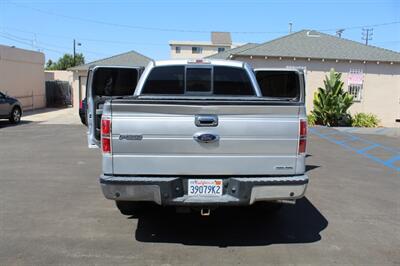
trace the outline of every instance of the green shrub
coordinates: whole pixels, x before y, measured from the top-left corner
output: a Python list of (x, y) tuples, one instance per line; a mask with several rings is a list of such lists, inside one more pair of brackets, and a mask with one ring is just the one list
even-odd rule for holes
[(372, 114), (362, 113), (357, 113), (353, 116), (351, 125), (354, 127), (377, 127), (380, 121), (379, 120), (376, 115)]
[(314, 126), (316, 124), (316, 120), (314, 115), (313, 114), (309, 114), (308, 116), (307, 114), (307, 121), (309, 126)]
[(318, 88), (318, 90), (314, 95), (314, 101), (313, 99), (314, 109), (310, 112), (315, 118), (315, 123), (320, 125), (331, 126), (343, 126), (350, 125), (351, 121), (351, 118), (348, 112), (348, 110), (353, 103), (353, 96), (346, 92), (342, 88), (344, 83), (341, 80), (341, 73), (337, 73), (334, 69), (331, 69), (329, 76), (330, 77), (326, 76), (324, 82), (324, 88)]

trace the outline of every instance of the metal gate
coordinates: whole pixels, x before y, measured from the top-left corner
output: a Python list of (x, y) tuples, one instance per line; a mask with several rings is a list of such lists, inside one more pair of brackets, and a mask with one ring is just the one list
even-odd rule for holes
[(47, 107), (65, 107), (71, 105), (72, 105), (71, 88), (70, 83), (66, 81), (62, 81), (56, 80), (54, 81), (46, 81), (45, 85), (46, 89), (46, 99)]

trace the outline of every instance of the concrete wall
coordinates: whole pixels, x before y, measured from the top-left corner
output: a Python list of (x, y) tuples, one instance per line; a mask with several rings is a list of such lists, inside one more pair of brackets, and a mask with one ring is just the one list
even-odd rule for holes
[(306, 83), (307, 87), (306, 94), (306, 103), (308, 113), (312, 110), (313, 106), (312, 102), (314, 93), (318, 87), (323, 87), (323, 80), (332, 67), (337, 71), (342, 73), (342, 81), (344, 81), (344, 89), (348, 88), (347, 79), (348, 73), (350, 69), (362, 69), (364, 74), (364, 80), (361, 101), (354, 103), (350, 110), (352, 114), (359, 112), (371, 113), (377, 115), (380, 120), (382, 126), (393, 127), (398, 127), (399, 123), (394, 122), (396, 118), (400, 118), (400, 64), (395, 64), (371, 62), (356, 62), (328, 60), (323, 60), (312, 59), (309, 61), (306, 59), (287, 59), (256, 57), (236, 57), (233, 59), (247, 62), (256, 68), (265, 67), (274, 67), (285, 68), (288, 66), (293, 66), (306, 67)]
[[(218, 46), (212, 45), (208, 46), (204, 45), (198, 45), (192, 44), (194, 45), (170, 45), (170, 53), (171, 59), (200, 59), (217, 53), (218, 52), (218, 48), (224, 48), (227, 50), (231, 48), (231, 46)], [(202, 53), (198, 54), (193, 54), (192, 51), (192, 47), (201, 47), (202, 49)], [(181, 48), (181, 52), (177, 54), (175, 50), (177, 46)]]
[(46, 106), (44, 65), (45, 61), (45, 57), (43, 53), (0, 45), (0, 90), (11, 96), (19, 99), (22, 105), (24, 110), (42, 108)]
[(73, 73), (72, 71), (60, 70), (54, 70), (56, 71), (50, 70), (52, 71), (46, 70), (45, 73), (45, 81), (51, 81), (56, 80), (65, 81), (69, 82), (72, 86), (73, 78)]

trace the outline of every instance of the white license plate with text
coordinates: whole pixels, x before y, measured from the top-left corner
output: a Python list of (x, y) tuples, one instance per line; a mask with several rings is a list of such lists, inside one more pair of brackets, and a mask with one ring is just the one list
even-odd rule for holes
[(223, 184), (222, 179), (189, 179), (188, 182), (188, 195), (191, 196), (222, 196)]

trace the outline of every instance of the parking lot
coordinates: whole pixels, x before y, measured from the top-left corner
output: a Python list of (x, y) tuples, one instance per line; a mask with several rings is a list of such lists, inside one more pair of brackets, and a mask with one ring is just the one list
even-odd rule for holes
[(209, 217), (202, 217), (197, 214), (178, 214), (170, 210), (158, 210), (135, 217), (122, 216), (112, 202), (103, 198), (97, 178), (101, 170), (101, 156), (98, 150), (88, 149), (86, 143), (86, 128), (76, 121), (66, 124), (27, 118), (19, 126), (11, 126), (5, 121), (0, 121), (0, 265), (94, 264), (99, 265), (133, 264), (144, 265), (233, 265), (302, 264), (325, 265), (331, 264), (374, 265), (400, 265), (400, 136), (389, 136), (382, 134), (362, 134), (323, 128), (313, 128), (309, 136), (307, 167), (310, 182), (306, 196), (294, 205), (286, 205), (276, 214), (264, 212), (256, 208), (233, 208), (219, 209)]

